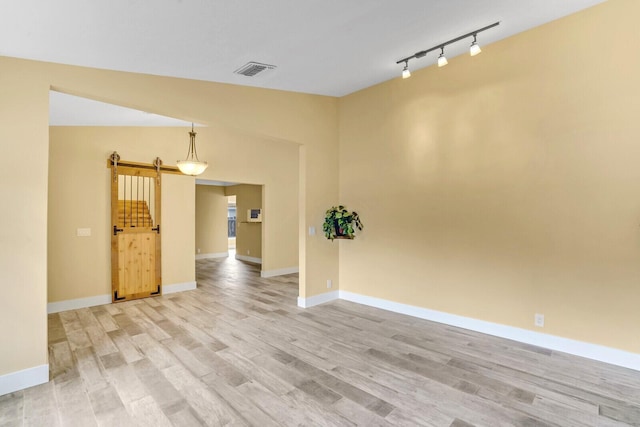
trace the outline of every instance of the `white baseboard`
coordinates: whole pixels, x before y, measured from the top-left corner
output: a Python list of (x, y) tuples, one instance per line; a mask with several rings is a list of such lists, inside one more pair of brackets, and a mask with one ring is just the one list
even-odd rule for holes
[[(541, 333), (510, 326), (494, 323), (409, 305), (340, 290), (339, 298), (349, 301), (415, 317), (479, 332), (495, 336), (571, 354), (595, 360), (640, 371), (640, 354), (632, 353), (608, 347)], [(310, 298), (317, 298), (328, 294), (323, 294)], [(299, 306), (306, 307), (298, 301)]]
[(339, 299), (345, 300), (398, 313), (474, 331), (533, 345), (578, 356), (640, 371), (640, 354), (633, 353), (600, 345), (565, 338), (528, 330), (447, 313), (395, 302), (340, 290), (325, 293), (307, 298), (298, 297), (298, 307), (307, 308)]
[(219, 253), (195, 254), (195, 258), (196, 260), (209, 259), (221, 258), (225, 258), (229, 256), (229, 252), (221, 252)]
[(235, 257), (236, 259), (252, 263), (258, 264), (262, 264), (262, 259), (260, 258), (251, 257), (243, 255), (236, 254)]
[(7, 374), (0, 376), (0, 396), (20, 390), (45, 383), (49, 381), (49, 365), (47, 364), (38, 366)]
[(193, 282), (189, 282), (167, 285), (162, 286), (162, 293), (163, 295), (175, 293), (184, 291), (193, 290), (197, 289), (197, 285), (195, 281), (191, 281)]
[(261, 271), (261, 276), (262, 278), (266, 278), (283, 275), (296, 273), (300, 272), (298, 267), (291, 267), (289, 268), (278, 269), (272, 270), (265, 270)]
[[(47, 303), (47, 313), (50, 314), (70, 310), (90, 307), (99, 305), (110, 304), (112, 300), (111, 294), (104, 294), (91, 297), (55, 302)], [(165, 285), (162, 286), (162, 294), (168, 294), (196, 289), (196, 281), (188, 282), (175, 284)]]
[(306, 298), (298, 297), (298, 306), (302, 308), (307, 308), (315, 306), (321, 304), (333, 301), (334, 300), (339, 299), (339, 291), (333, 291), (325, 293)]
[(111, 294), (107, 294), (103, 295), (99, 295), (91, 297), (68, 300), (56, 302), (51, 302), (47, 304), (47, 310), (48, 314), (56, 313), (64, 311), (95, 306), (100, 305), (108, 304), (112, 302)]

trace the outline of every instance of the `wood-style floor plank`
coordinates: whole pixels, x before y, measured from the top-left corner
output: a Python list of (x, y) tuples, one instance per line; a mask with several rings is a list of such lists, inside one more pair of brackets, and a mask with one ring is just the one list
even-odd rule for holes
[(49, 315), (50, 383), (0, 397), (0, 425), (5, 426), (301, 426), (444, 426), (448, 427), (511, 426), (609, 427), (640, 426), (640, 373), (631, 370), (344, 301), (336, 301), (308, 309), (297, 308), (298, 283), (296, 274), (261, 279), (257, 266), (229, 258), (197, 261), (198, 290), (65, 312)]

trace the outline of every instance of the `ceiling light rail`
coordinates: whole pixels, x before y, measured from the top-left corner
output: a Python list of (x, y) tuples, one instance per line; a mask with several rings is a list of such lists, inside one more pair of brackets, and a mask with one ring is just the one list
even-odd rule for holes
[(473, 41), (470, 47), (470, 55), (474, 56), (480, 53), (481, 51), (480, 47), (477, 42), (477, 35), (482, 32), (497, 26), (500, 24), (500, 21), (494, 23), (447, 41), (439, 44), (429, 49), (421, 51), (397, 61), (396, 64), (404, 63), (402, 75), (403, 78), (407, 78), (411, 75), (408, 64), (410, 60), (424, 57), (428, 53), (440, 49), (441, 52), (438, 58), (438, 66), (441, 67), (447, 64), (447, 60), (444, 54), (444, 47), (451, 44), (470, 37), (473, 37)]

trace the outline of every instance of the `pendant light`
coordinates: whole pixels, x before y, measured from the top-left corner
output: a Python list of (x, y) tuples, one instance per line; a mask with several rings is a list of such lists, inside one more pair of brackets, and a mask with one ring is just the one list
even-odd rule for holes
[(194, 176), (199, 175), (205, 171), (208, 166), (207, 162), (200, 162), (197, 155), (195, 144), (195, 139), (196, 133), (194, 130), (194, 125), (192, 122), (192, 128), (189, 133), (190, 137), (189, 149), (186, 160), (181, 161), (177, 161), (177, 166), (182, 173), (188, 175)]

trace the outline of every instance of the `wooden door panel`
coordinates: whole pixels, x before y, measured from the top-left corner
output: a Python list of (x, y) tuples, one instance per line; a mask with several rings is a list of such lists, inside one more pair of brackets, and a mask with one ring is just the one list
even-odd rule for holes
[(123, 233), (118, 235), (118, 270), (120, 295), (135, 295), (147, 293), (150, 294), (157, 291), (155, 264), (156, 252), (156, 232), (138, 232), (136, 233)]
[(114, 302), (153, 296), (161, 294), (160, 213), (160, 171), (133, 167), (113, 167), (111, 195), (112, 243), (112, 298)]

